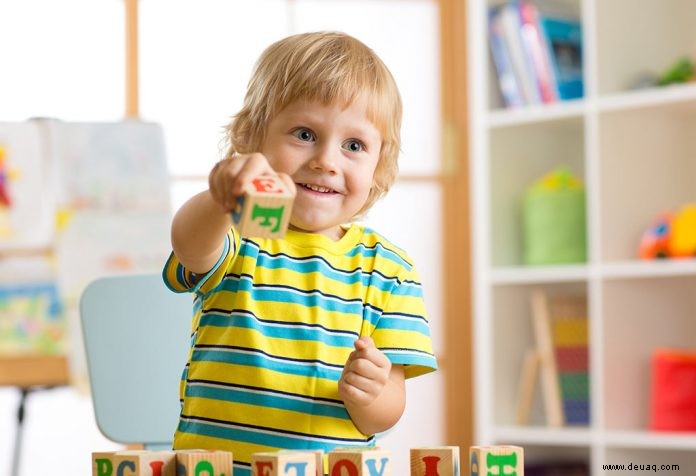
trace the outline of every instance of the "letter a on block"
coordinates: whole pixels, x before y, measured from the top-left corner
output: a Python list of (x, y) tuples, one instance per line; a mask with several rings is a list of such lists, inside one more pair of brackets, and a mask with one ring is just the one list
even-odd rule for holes
[(411, 448), (410, 452), (411, 476), (460, 476), (460, 450), (458, 446), (444, 446), (440, 447), (429, 447)]
[(471, 472), (471, 476), (524, 476), (524, 469), (523, 447), (504, 445), (502, 446), (472, 446), (469, 451)]

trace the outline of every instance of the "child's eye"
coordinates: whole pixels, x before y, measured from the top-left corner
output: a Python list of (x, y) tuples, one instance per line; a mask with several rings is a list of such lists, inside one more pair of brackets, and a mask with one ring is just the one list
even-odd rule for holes
[(311, 141), (315, 140), (314, 134), (311, 130), (304, 128), (299, 128), (295, 130), (292, 133), (295, 137), (302, 141)]
[(350, 139), (352, 140), (349, 140), (344, 143), (344, 147), (351, 152), (360, 152), (364, 150), (365, 148), (363, 144), (359, 141), (354, 139)]

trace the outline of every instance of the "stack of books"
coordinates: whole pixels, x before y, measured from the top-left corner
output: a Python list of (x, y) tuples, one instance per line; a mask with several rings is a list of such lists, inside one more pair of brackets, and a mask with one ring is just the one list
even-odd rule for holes
[(582, 30), (580, 20), (572, 16), (555, 13), (545, 13), (529, 0), (512, 0), (505, 4), (492, 7), (489, 11), (489, 41), (492, 58), (494, 64), (503, 101), (506, 107), (516, 107), (582, 98), (584, 94), (582, 46)]

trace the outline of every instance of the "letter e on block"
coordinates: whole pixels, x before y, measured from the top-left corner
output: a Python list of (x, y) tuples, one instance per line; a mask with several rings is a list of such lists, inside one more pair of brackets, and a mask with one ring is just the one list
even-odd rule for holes
[(443, 446), (439, 447), (419, 447), (410, 449), (410, 470), (411, 476), (460, 476), (460, 450), (458, 446)]
[(231, 452), (225, 451), (189, 450), (176, 450), (177, 470), (177, 476), (232, 476), (233, 466), (233, 457)]
[(256, 178), (246, 187), (242, 196), (238, 197), (236, 206), (231, 215), (233, 224), (241, 235), (249, 237), (281, 238), (285, 235), (289, 222), (295, 195), (294, 191), (289, 189), (280, 177), (271, 175), (265, 175)]
[(316, 467), (317, 461), (316, 454), (311, 451), (302, 451), (284, 450), (275, 452), (263, 452), (253, 453), (251, 462), (252, 470), (252, 476), (315, 476), (317, 473)]
[(339, 448), (329, 452), (329, 476), (392, 476), (392, 470), (391, 455), (389, 451), (383, 450), (376, 448)]
[(498, 446), (472, 446), (469, 451), (470, 471), (470, 476), (487, 476), (491, 474), (501, 476), (524, 476), (524, 458), (523, 448), (518, 446), (502, 445)]

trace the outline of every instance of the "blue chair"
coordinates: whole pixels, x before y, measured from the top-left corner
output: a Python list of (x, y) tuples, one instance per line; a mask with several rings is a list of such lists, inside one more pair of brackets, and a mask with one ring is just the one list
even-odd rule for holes
[(103, 278), (94, 281), (84, 290), (80, 302), (80, 314), (96, 421), (101, 432), (109, 439), (123, 444), (143, 444), (145, 448), (154, 450), (170, 448), (180, 411), (178, 387), (189, 349), (192, 301), (191, 295), (174, 293), (166, 288), (160, 275), (135, 275)]

